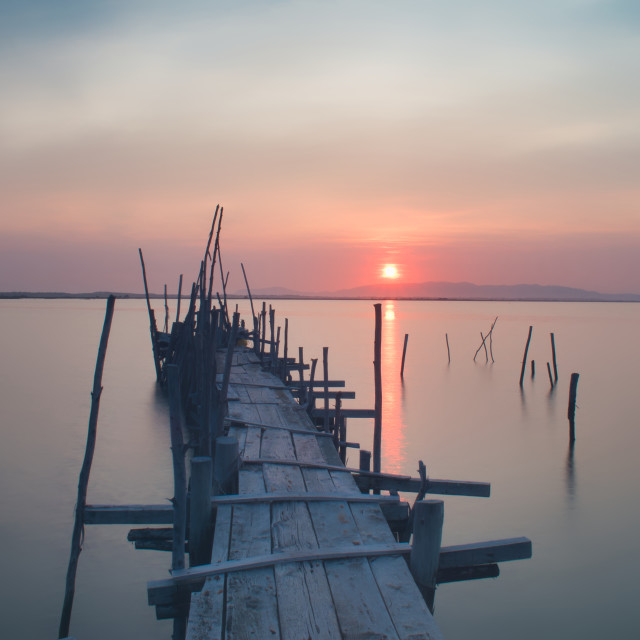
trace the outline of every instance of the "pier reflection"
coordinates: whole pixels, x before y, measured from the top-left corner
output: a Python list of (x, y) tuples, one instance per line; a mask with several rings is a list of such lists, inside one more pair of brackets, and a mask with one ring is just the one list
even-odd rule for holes
[(382, 390), (383, 394), (382, 415), (382, 442), (383, 470), (390, 472), (399, 472), (403, 470), (406, 461), (407, 447), (406, 430), (404, 406), (404, 386), (400, 377), (401, 351), (402, 347), (397, 326), (397, 303), (393, 301), (384, 301), (383, 306), (382, 349)]

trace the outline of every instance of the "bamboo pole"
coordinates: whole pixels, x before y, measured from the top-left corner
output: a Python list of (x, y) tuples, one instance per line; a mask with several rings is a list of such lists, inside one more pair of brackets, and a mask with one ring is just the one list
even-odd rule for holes
[(521, 372), (520, 376), (519, 385), (522, 389), (527, 359), (527, 356), (531, 338), (532, 332), (532, 326), (530, 326), (529, 329), (522, 364)]
[(94, 377), (86, 448), (79, 478), (74, 525), (72, 535), (70, 556), (66, 579), (66, 585), (58, 638), (65, 638), (69, 636), (69, 629), (75, 589), (75, 580), (78, 562), (82, 547), (84, 528), (84, 511), (86, 503), (87, 489), (97, 436), (97, 425), (102, 388), (102, 376), (116, 297), (110, 295), (107, 300), (106, 313), (98, 353)]
[(381, 472), (381, 467), (382, 407), (382, 384), (381, 361), (382, 322), (381, 309), (382, 305), (379, 303), (374, 304), (375, 314), (374, 362), (375, 410), (373, 445), (373, 468), (374, 472)]

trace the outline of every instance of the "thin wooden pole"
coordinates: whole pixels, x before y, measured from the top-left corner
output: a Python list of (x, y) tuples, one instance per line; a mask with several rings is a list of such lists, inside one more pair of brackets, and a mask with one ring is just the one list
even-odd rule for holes
[(404, 376), (404, 371), (406, 355), (408, 339), (409, 338), (409, 334), (405, 334), (404, 339), (401, 367), (400, 377), (403, 378)]
[(165, 283), (164, 288), (164, 303), (165, 309), (164, 332), (168, 334), (168, 329), (169, 311), (167, 293), (167, 286)]
[(187, 502), (187, 485), (185, 459), (185, 453), (182, 429), (182, 412), (179, 374), (177, 365), (167, 365), (167, 372), (170, 418), (171, 447), (174, 473), (173, 526), (172, 569), (183, 569), (185, 565), (185, 549)]
[(284, 351), (283, 356), (284, 360), (282, 372), (282, 378), (283, 382), (286, 382), (288, 374), (288, 318), (285, 318), (284, 333)]
[(413, 542), (410, 554), (410, 569), (416, 581), (431, 612), (433, 612), (436, 583), (440, 552), (444, 514), (444, 503), (440, 500), (421, 500), (414, 505)]
[(531, 378), (533, 379), (535, 376), (535, 360), (532, 359), (531, 364)]
[(252, 314), (253, 317), (256, 318), (252, 296), (247, 278), (245, 269), (243, 263), (241, 263), (241, 266), (249, 298), (251, 306)]
[(550, 363), (548, 361), (547, 363), (547, 368), (550, 384), (551, 389), (553, 389), (554, 385), (554, 380), (552, 375)]
[(159, 358), (157, 351), (157, 342), (156, 337), (157, 331), (157, 327), (154, 313), (151, 307), (148, 286), (145, 264), (141, 248), (139, 248), (139, 255), (142, 267), (144, 287), (147, 306), (150, 323), (150, 332), (152, 343), (152, 349), (157, 382), (161, 382), (161, 368)]
[(180, 315), (181, 298), (182, 294), (183, 274), (180, 274), (177, 301), (176, 323), (177, 322), (179, 322), (180, 316)]
[(568, 409), (568, 416), (570, 427), (570, 443), (575, 442), (575, 413), (577, 389), (579, 374), (577, 373), (571, 373)]
[(374, 424), (373, 447), (373, 468), (374, 472), (381, 472), (381, 450), (382, 428), (382, 384), (381, 361), (382, 323), (381, 303), (374, 304), (375, 314), (374, 364), (374, 376), (375, 398), (374, 408), (375, 412)]
[(299, 398), (300, 405), (306, 403), (306, 392), (304, 380), (304, 356), (303, 347), (298, 347), (298, 362), (299, 366), (298, 373), (299, 371), (300, 391), (300, 400)]
[(552, 358), (554, 374), (554, 385), (558, 380), (558, 374), (556, 356), (555, 342), (555, 338), (554, 333), (550, 333), (551, 344), (552, 352)]
[(84, 529), (84, 511), (86, 504), (87, 489), (95, 447), (97, 435), (97, 425), (102, 387), (102, 376), (115, 303), (115, 297), (111, 294), (107, 300), (106, 312), (99, 347), (94, 377), (87, 440), (84, 458), (79, 478), (74, 525), (72, 535), (70, 556), (66, 579), (65, 594), (59, 629), (59, 638), (65, 638), (69, 636), (69, 629), (75, 589), (75, 580), (79, 556), (81, 552)]
[(218, 412), (216, 423), (216, 436), (221, 436), (224, 428), (224, 417), (227, 407), (227, 396), (233, 358), (237, 337), (239, 322), (239, 313), (235, 312), (233, 315), (232, 327), (229, 339), (225, 361), (223, 376), (222, 387), (219, 395)]
[(531, 338), (532, 332), (532, 326), (530, 326), (529, 329), (522, 364), (521, 372), (520, 376), (519, 385), (521, 387), (523, 386), (523, 382), (527, 360), (527, 356)]
[(448, 334), (446, 332), (445, 334), (446, 342), (448, 357), (448, 363), (450, 363), (451, 362), (450, 349), (448, 338)]
[(329, 432), (329, 394), (328, 379), (329, 381), (328, 372), (328, 347), (323, 347), (323, 361), (324, 403), (323, 426), (325, 432)]

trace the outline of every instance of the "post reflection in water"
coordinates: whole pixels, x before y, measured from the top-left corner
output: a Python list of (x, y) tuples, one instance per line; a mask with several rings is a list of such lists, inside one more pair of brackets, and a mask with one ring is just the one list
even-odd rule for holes
[(382, 391), (383, 395), (382, 412), (382, 438), (383, 472), (397, 472), (402, 470), (406, 457), (407, 448), (405, 415), (403, 403), (403, 394), (404, 390), (400, 376), (401, 354), (401, 349), (398, 336), (395, 301), (385, 301), (383, 307), (382, 346)]

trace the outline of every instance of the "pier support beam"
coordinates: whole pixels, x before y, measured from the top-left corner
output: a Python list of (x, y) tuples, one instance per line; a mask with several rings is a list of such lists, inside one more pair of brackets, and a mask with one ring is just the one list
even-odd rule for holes
[(238, 490), (239, 458), (239, 447), (237, 439), (229, 436), (220, 436), (216, 438), (215, 459), (213, 470), (213, 491), (214, 495), (225, 495), (236, 494)]
[(437, 579), (444, 515), (444, 502), (440, 500), (418, 501), (414, 507), (413, 536), (413, 542), (410, 555), (410, 569), (429, 609), (433, 614), (435, 591)]
[(193, 457), (191, 464), (191, 473), (189, 545), (189, 563), (191, 567), (209, 563), (211, 559), (212, 523), (211, 491), (212, 487), (212, 460), (209, 456)]

